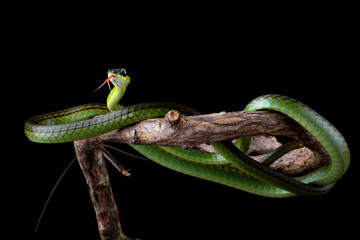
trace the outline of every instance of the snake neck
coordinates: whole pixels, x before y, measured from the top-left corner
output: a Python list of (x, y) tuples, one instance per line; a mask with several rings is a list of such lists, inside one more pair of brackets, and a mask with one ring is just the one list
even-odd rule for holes
[(114, 111), (119, 109), (120, 107), (118, 103), (123, 96), (126, 90), (126, 87), (118, 88), (119, 87), (114, 87), (110, 93), (107, 98), (107, 106), (110, 112)]

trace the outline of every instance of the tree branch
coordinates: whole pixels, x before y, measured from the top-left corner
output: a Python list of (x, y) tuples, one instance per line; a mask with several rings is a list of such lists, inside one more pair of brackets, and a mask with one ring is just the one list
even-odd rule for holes
[[(225, 113), (225, 112), (204, 115), (190, 116), (183, 116), (173, 109), (164, 118), (150, 119), (92, 138), (74, 142), (75, 149), (78, 160), (87, 182), (96, 214), (100, 236), (102, 240), (119, 239), (129, 239), (122, 232), (116, 204), (112, 192), (108, 174), (101, 152), (103, 142), (114, 142), (132, 144), (144, 144), (170, 146), (178, 146), (186, 148), (191, 148), (197, 146), (208, 151), (212, 151), (210, 147), (204, 143), (248, 137), (254, 137), (248, 153), (255, 152), (261, 154), (270, 152), (281, 145), (274, 137), (259, 137), (263, 136), (284, 136), (297, 139), (304, 147), (291, 151), (273, 163), (270, 167), (283, 173), (292, 176), (302, 175), (329, 163), (328, 156), (326, 152), (318, 142), (303, 128), (291, 119), (282, 114), (267, 111), (245, 112), (241, 111)], [(262, 155), (252, 156), (256, 160), (260, 160)]]
[(145, 120), (112, 132), (97, 137), (102, 141), (117, 142), (131, 144), (144, 144), (170, 146), (177, 146), (189, 148), (205, 143), (254, 136), (270, 135), (279, 136), (285, 136), (293, 138), (316, 150), (321, 150), (321, 145), (299, 125), (291, 119), (283, 114), (266, 111), (244, 112), (244, 111), (224, 113), (224, 112), (204, 115), (190, 116), (182, 116), (176, 111), (172, 110), (162, 119), (158, 118)]

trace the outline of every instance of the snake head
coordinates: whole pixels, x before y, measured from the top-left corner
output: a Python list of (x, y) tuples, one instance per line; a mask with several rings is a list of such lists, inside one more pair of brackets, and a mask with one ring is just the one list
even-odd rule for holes
[(116, 69), (109, 69), (108, 72), (108, 78), (114, 85), (115, 86), (119, 88), (126, 88), (126, 87), (130, 82), (130, 78), (127, 74), (125, 69), (123, 68), (120, 68)]
[(127, 74), (125, 69), (124, 68), (120, 68), (118, 69), (109, 69), (108, 72), (108, 77), (102, 85), (100, 85), (96, 90), (92, 91), (95, 92), (107, 83), (109, 87), (109, 88), (111, 92), (110, 80), (114, 85), (114, 86), (125, 91), (126, 87), (130, 82), (130, 78)]

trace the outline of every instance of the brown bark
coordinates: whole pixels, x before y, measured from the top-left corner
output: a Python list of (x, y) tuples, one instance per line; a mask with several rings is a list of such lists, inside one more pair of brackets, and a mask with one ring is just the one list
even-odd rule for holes
[(77, 158), (84, 175), (89, 188), (91, 200), (94, 207), (100, 235), (102, 240), (131, 240), (122, 231), (116, 203), (113, 195), (108, 173), (103, 156), (101, 154), (101, 142), (95, 138), (74, 142), (74, 145)]
[(189, 148), (205, 143), (226, 140), (230, 140), (245, 137), (266, 135), (285, 136), (296, 139), (315, 150), (321, 150), (320, 144), (298, 124), (283, 114), (265, 111), (247, 112), (242, 111), (225, 113), (225, 112), (204, 115), (190, 116), (182, 116), (176, 111), (170, 111), (164, 118), (150, 119), (136, 123), (121, 129), (107, 133), (98, 137), (102, 141), (110, 141), (132, 144), (144, 144), (170, 146), (177, 146)]
[[(304, 147), (291, 151), (273, 163), (270, 167), (292, 176), (302, 175), (328, 163), (327, 154), (318, 142), (305, 130), (291, 119), (281, 114), (266, 111), (248, 112), (237, 112), (221, 113), (193, 116), (182, 116), (176, 111), (170, 111), (163, 119), (149, 119), (97, 137), (74, 142), (75, 149), (78, 160), (87, 182), (95, 211), (100, 235), (102, 240), (119, 239), (130, 239), (123, 234), (120, 223), (117, 206), (113, 196), (111, 187), (106, 167), (104, 163), (102, 146), (102, 142), (115, 142), (133, 144), (145, 144), (171, 146), (178, 146), (188, 148), (196, 146), (211, 152), (212, 148), (204, 143), (254, 136), (253, 140), (248, 153), (255, 152), (261, 154), (270, 152), (281, 145), (274, 137), (259, 137), (272, 135), (290, 137), (296, 139), (304, 145)], [(252, 157), (257, 160), (261, 159), (262, 155)]]

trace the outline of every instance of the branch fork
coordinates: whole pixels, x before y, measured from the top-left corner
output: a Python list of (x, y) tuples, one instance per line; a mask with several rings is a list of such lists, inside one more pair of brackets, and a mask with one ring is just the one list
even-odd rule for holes
[(242, 111), (236, 112), (225, 112), (192, 116), (184, 116), (174, 109), (166, 114), (164, 118), (148, 119), (99, 136), (74, 142), (75, 152), (89, 188), (91, 199), (95, 210), (100, 236), (102, 240), (116, 239), (121, 240), (131, 240), (122, 231), (116, 203), (113, 196), (110, 182), (104, 159), (109, 160), (124, 176), (130, 176), (129, 172), (122, 167), (103, 146), (103, 142), (114, 142), (130, 144), (173, 146), (188, 148), (197, 147), (205, 151), (214, 152), (213, 148), (205, 143), (248, 137), (253, 137), (251, 145), (247, 154), (258, 153), (253, 158), (259, 161), (263, 155), (272, 151), (282, 145), (273, 136), (285, 136), (298, 140), (303, 146), (286, 154), (270, 165), (270, 167), (290, 176), (297, 176), (305, 174), (329, 163), (328, 156), (326, 152), (316, 140), (303, 128), (291, 119), (284, 115), (279, 113), (264, 111), (246, 112)]

